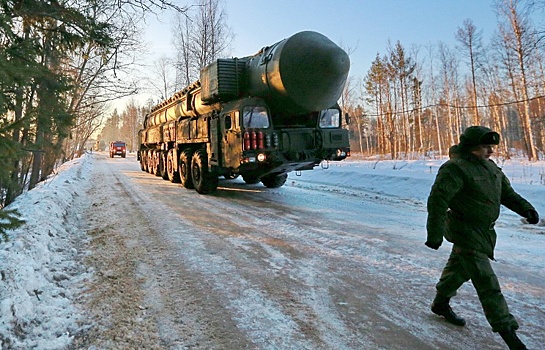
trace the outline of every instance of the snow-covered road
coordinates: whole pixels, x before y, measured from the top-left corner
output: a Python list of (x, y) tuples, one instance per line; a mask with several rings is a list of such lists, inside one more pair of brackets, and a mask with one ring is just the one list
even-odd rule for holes
[[(60, 190), (52, 185), (58, 180), (73, 186), (61, 212), (63, 230), (58, 228), (45, 246), (61, 252), (58, 263), (45, 272), (45, 281), (1, 289), (3, 318), (0, 335), (3, 348), (82, 349), (505, 349), (501, 337), (491, 332), (472, 286), (468, 282), (453, 301), (453, 308), (469, 322), (464, 328), (451, 326), (428, 311), (436, 282), (449, 253), (449, 243), (436, 252), (425, 247), (425, 202), (439, 162), (390, 164), (385, 170), (370, 162), (347, 161), (322, 169), (290, 175), (284, 188), (267, 189), (260, 185), (246, 185), (241, 180), (221, 181), (217, 193), (205, 196), (141, 171), (134, 157), (111, 159), (96, 153), (78, 160), (71, 171), (77, 179), (56, 179), (34, 191)], [(497, 262), (493, 263), (509, 305), (522, 326), (519, 333), (530, 349), (539, 349), (545, 341), (545, 270), (545, 227), (524, 225), (516, 214), (504, 211), (498, 225)], [(513, 185), (545, 215), (545, 185)], [(18, 249), (29, 250), (28, 229), (19, 229), (11, 243), (1, 245), (5, 257)], [(17, 277), (17, 268), (0, 261), (4, 285)], [(49, 298), (48, 283), (65, 292), (61, 297)], [(42, 299), (54, 304), (59, 300), (69, 305), (57, 308), (41, 305)], [(31, 296), (17, 296), (18, 286)], [(52, 310), (60, 315), (61, 321), (47, 313)], [(62, 330), (51, 331), (53, 321)], [(32, 295), (31, 290), (39, 290), (41, 298)], [(34, 226), (34, 235), (39, 237), (39, 225)], [(28, 307), (15, 305), (21, 298)], [(57, 309), (69, 310), (67, 316)], [(52, 278), (62, 272), (64, 278)], [(11, 291), (15, 296), (4, 298)]]

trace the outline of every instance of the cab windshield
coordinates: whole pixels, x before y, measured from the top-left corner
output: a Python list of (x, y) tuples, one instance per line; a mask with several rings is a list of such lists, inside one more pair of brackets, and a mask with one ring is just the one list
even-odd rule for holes
[(319, 123), (320, 128), (336, 128), (340, 127), (341, 118), (340, 115), (340, 111), (337, 109), (328, 109), (320, 112)]
[(243, 108), (243, 128), (269, 128), (269, 119), (268, 115), (267, 108), (263, 106), (247, 106)]

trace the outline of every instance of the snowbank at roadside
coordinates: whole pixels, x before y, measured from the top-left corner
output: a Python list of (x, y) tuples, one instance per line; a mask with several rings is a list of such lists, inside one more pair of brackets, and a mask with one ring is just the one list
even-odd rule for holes
[(19, 349), (59, 349), (67, 347), (77, 329), (77, 323), (81, 313), (75, 309), (73, 301), (76, 296), (77, 288), (81, 288), (82, 282), (89, 274), (79, 262), (85, 253), (80, 248), (86, 239), (85, 232), (78, 227), (79, 216), (77, 208), (72, 207), (84, 196), (88, 181), (93, 157), (83, 157), (63, 164), (53, 175), (33, 189), (20, 196), (8, 208), (18, 210), (26, 222), (23, 226), (9, 233), (10, 241), (0, 244), (0, 348)]
[[(326, 170), (318, 167), (311, 171), (303, 171), (300, 178), (290, 174), (288, 179), (303, 180), (311, 186), (324, 185), (341, 188), (345, 191), (349, 189), (360, 190), (381, 195), (414, 200), (425, 203), (439, 168), (446, 160), (383, 160), (377, 161), (355, 160), (349, 158), (341, 162), (331, 162)], [(534, 205), (543, 218), (545, 215), (545, 161), (532, 162), (522, 159), (513, 159), (501, 162), (495, 161), (502, 169), (510, 181), (515, 190)]]

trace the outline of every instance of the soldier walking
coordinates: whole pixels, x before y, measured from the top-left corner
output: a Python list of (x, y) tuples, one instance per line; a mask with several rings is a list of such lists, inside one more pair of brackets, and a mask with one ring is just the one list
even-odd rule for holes
[(452, 251), (436, 286), (437, 293), (430, 310), (455, 325), (464, 326), (466, 321), (454, 313), (449, 304), (450, 299), (465, 282), (471, 280), (476, 290), (486, 317), (494, 332), (498, 332), (510, 349), (527, 349), (516, 333), (518, 323), (510, 312), (490, 262), (494, 257), (494, 250), (497, 236), (494, 227), (502, 205), (522, 216), (531, 224), (539, 223), (539, 215), (530, 203), (514, 191), (502, 170), (489, 158), (493, 151), (493, 146), (499, 144), (499, 134), (484, 126), (471, 126), (464, 131), (460, 138), (460, 142), (456, 150), (456, 155), (440, 167), (427, 202), (428, 217), (427, 222), (427, 240), (424, 244), (433, 249), (438, 249), (443, 241), (443, 237), (453, 244)]

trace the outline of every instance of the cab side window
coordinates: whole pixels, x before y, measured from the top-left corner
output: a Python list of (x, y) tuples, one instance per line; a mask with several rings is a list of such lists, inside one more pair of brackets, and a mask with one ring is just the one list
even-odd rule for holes
[(224, 118), (224, 126), (225, 130), (230, 130), (232, 127), (232, 119), (231, 115), (225, 115)]
[(341, 120), (339, 110), (335, 109), (328, 109), (320, 112), (319, 126), (322, 128), (336, 128), (340, 127), (340, 122)]

